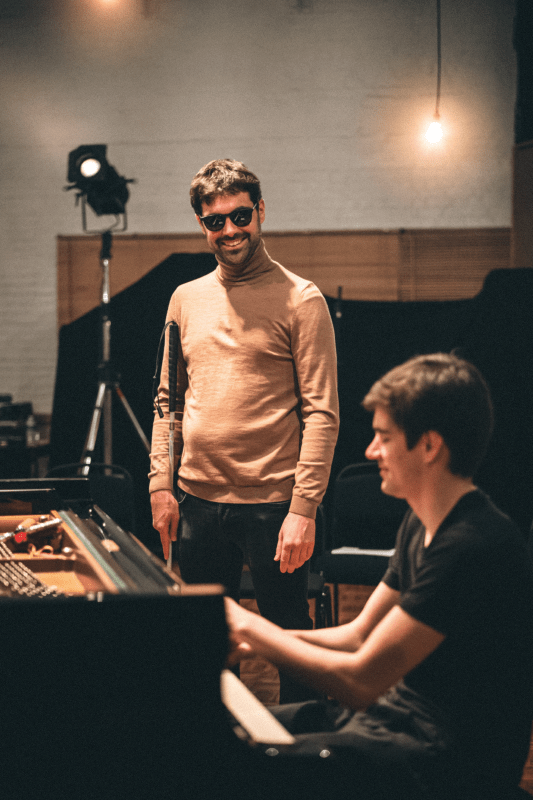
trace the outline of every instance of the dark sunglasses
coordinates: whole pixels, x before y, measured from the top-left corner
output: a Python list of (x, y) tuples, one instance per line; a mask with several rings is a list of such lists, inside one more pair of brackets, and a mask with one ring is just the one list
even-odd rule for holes
[(228, 216), (232, 223), (238, 227), (244, 227), (250, 224), (252, 219), (253, 213), (258, 204), (257, 202), (253, 207), (240, 207), (227, 214), (213, 214), (202, 217), (198, 217), (209, 231), (214, 232), (221, 231), (224, 227)]

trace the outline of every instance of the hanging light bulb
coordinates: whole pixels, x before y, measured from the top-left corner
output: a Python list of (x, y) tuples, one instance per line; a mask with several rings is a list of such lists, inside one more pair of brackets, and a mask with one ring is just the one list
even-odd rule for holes
[(441, 17), (440, 0), (436, 0), (437, 20), (437, 79), (436, 102), (434, 118), (427, 130), (425, 136), (428, 142), (434, 144), (440, 142), (443, 136), (442, 126), (440, 122), (439, 108), (440, 98), (441, 76)]
[(442, 127), (438, 113), (436, 113), (433, 122), (429, 126), (426, 132), (425, 136), (428, 142), (433, 143), (437, 143), (441, 140), (443, 136), (443, 132)]

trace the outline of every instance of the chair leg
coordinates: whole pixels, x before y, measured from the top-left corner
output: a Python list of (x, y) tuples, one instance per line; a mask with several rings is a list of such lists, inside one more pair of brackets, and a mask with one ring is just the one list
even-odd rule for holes
[(324, 585), (322, 595), (324, 607), (325, 617), (325, 627), (332, 627), (333, 623), (332, 614), (332, 602), (330, 589), (328, 585)]
[(334, 583), (334, 623), (336, 627), (339, 623), (339, 592), (338, 583)]
[(316, 629), (325, 627), (325, 611), (324, 606), (323, 597), (322, 593), (315, 598), (315, 627)]
[(315, 629), (324, 628), (324, 616), (323, 599), (321, 594), (315, 598)]
[(331, 597), (329, 586), (324, 585), (319, 595), (315, 600), (315, 628), (332, 627), (332, 622)]

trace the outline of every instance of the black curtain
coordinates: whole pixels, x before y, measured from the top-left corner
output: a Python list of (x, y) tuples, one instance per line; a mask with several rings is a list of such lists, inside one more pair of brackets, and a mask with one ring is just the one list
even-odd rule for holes
[[(472, 299), (456, 301), (386, 302), (342, 301), (340, 318), (334, 313), (340, 306), (335, 298), (326, 298), (336, 330), (341, 414), (341, 426), (330, 482), (344, 465), (364, 460), (364, 451), (371, 437), (371, 418), (359, 404), (372, 383), (389, 369), (416, 354), (454, 350), (477, 365), (489, 383), (495, 404), (496, 426), (488, 456), (478, 476), (478, 483), (526, 532), (533, 518), (533, 336), (532, 331), (533, 269), (496, 270), (487, 276), (482, 291)], [(151, 390), (157, 349), (171, 294), (178, 285), (211, 272), (216, 263), (211, 254), (174, 254), (129, 288), (114, 297), (111, 302), (112, 332), (112, 360), (121, 377), (121, 387), (149, 440), (153, 416)], [(80, 461), (96, 395), (99, 352), (99, 308), (61, 329), (52, 422), (51, 466)], [(159, 554), (158, 535), (152, 530), (148, 494), (149, 458), (121, 404), (114, 398), (113, 431), (113, 461), (129, 470), (135, 479), (137, 535), (147, 546)]]

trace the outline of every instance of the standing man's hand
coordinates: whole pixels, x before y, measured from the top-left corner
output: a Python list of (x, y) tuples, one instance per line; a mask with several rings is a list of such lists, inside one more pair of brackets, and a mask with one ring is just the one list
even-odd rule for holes
[(280, 561), (280, 569), (282, 573), (287, 572), (292, 573), (296, 569), (302, 566), (313, 554), (315, 539), (315, 520), (293, 513), (289, 512), (282, 525), (279, 536), (278, 543), (274, 560)]
[(163, 549), (164, 559), (167, 560), (170, 552), (171, 541), (176, 541), (179, 518), (179, 505), (175, 497), (171, 491), (167, 490), (159, 490), (154, 492), (150, 495), (154, 528), (159, 532), (160, 537)]

